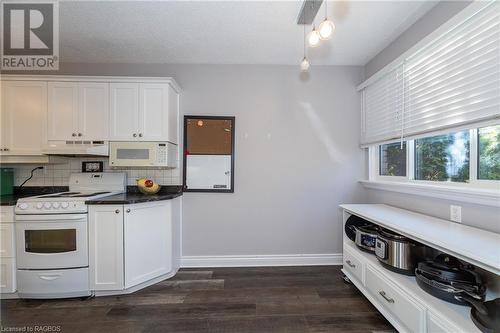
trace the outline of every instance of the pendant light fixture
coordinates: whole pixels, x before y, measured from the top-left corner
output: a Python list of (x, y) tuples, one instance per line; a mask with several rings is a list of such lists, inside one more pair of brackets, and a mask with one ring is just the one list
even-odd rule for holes
[(310, 63), (306, 56), (306, 38), (305, 27), (305, 23), (303, 26), (304, 33), (303, 34), (303, 48), (304, 56), (302, 62), (300, 63), (300, 67), (302, 72), (307, 72), (310, 66)]
[(318, 35), (319, 39), (323, 40), (327, 40), (331, 38), (335, 30), (335, 26), (333, 22), (332, 21), (328, 19), (327, 4), (328, 0), (325, 0), (325, 17), (324, 21), (320, 24), (319, 29)]
[(309, 34), (308, 39), (308, 43), (310, 47), (315, 47), (319, 45), (320, 39), (320, 35), (318, 31), (316, 29), (315, 25), (313, 25), (313, 29)]

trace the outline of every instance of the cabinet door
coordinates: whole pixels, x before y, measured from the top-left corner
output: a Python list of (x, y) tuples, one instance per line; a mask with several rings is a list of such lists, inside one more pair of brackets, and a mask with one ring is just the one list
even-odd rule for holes
[(168, 108), (169, 84), (140, 84), (139, 101), (139, 135), (141, 140), (150, 141), (168, 141)]
[(0, 223), (0, 257), (6, 258), (15, 257), (15, 240), (14, 227), (14, 223)]
[(138, 139), (139, 129), (139, 84), (131, 83), (110, 83), (110, 140), (121, 141), (129, 141)]
[(3, 142), (2, 149), (9, 149), (2, 154), (19, 155), (41, 155), (42, 146), (46, 140), (46, 134), (45, 130), (47, 113), (47, 82), (25, 81), (2, 81), (2, 125), (1, 129)]
[(13, 293), (17, 290), (16, 279), (16, 263), (15, 258), (0, 258), (0, 293)]
[(125, 210), (124, 219), (124, 247), (125, 269), (125, 288), (133, 286), (170, 272), (172, 267), (172, 244), (171, 205), (170, 201), (160, 201), (162, 202), (136, 204), (123, 206)]
[(109, 83), (83, 82), (79, 82), (79, 108), (78, 131), (78, 135), (82, 135), (83, 140), (107, 140), (109, 135)]
[(48, 82), (48, 140), (73, 140), (77, 139), (78, 127), (78, 82)]
[(124, 286), (123, 245), (123, 205), (91, 205), (89, 208), (89, 260), (90, 284), (92, 290), (122, 290)]

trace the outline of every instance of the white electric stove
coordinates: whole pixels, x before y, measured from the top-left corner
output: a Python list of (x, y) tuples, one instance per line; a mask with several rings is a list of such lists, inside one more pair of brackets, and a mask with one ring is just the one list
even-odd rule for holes
[(19, 199), (15, 209), (17, 272), (18, 295), (23, 298), (58, 298), (90, 296), (91, 292), (89, 288), (87, 208), (85, 201), (121, 193), (126, 190), (126, 173), (79, 173), (70, 175), (69, 191)]

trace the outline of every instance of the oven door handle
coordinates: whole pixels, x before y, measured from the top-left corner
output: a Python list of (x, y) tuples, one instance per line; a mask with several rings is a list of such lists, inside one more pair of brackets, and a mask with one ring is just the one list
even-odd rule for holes
[(38, 277), (43, 280), (48, 281), (52, 281), (57, 279), (61, 277), (63, 275), (61, 274), (43, 274), (45, 275), (39, 274)]
[(78, 220), (84, 220), (87, 218), (87, 214), (59, 214), (55, 215), (16, 215), (15, 219), (17, 220), (15, 221), (59, 221), (64, 220), (69, 221), (69, 220), (73, 221)]

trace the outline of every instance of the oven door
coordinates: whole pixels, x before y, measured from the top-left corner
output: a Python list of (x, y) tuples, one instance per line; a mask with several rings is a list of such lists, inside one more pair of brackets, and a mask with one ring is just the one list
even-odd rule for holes
[(88, 267), (87, 214), (62, 214), (60, 215), (16, 215), (16, 243), (17, 265), (17, 269), (54, 269)]

